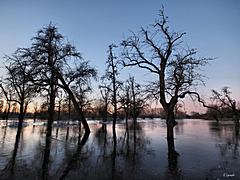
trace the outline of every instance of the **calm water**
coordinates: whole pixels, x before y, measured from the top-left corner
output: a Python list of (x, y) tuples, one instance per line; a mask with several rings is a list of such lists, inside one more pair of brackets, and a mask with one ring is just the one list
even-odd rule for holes
[(133, 125), (129, 121), (129, 133), (126, 133), (124, 122), (117, 125), (117, 140), (116, 155), (113, 150), (111, 124), (107, 124), (107, 132), (103, 131), (102, 125), (95, 121), (90, 121), (90, 127), (92, 132), (84, 146), (79, 146), (79, 128), (73, 125), (66, 127), (54, 127), (50, 141), (46, 141), (45, 132), (46, 126), (40, 124), (35, 126), (31, 125), (24, 127), (20, 137), (16, 138), (17, 129), (9, 127), (0, 126), (0, 179), (106, 179), (240, 179), (239, 139), (231, 122), (225, 122), (219, 125), (213, 121), (197, 120), (178, 120), (179, 124), (175, 129), (175, 133), (176, 137), (175, 142), (176, 150), (179, 154), (178, 158), (172, 159), (168, 158), (166, 135), (166, 126), (164, 120), (139, 120), (138, 124), (134, 132)]

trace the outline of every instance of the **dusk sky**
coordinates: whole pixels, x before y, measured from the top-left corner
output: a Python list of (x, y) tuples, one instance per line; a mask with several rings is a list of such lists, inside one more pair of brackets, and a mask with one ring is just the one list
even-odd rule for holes
[[(240, 0), (200, 0), (196, 1), (190, 0), (148, 0), (143, 1), (133, 0), (114, 0), (90, 0), (86, 1), (78, 0), (42, 0), (36, 1), (30, 0), (0, 1), (0, 57), (11, 54), (19, 47), (29, 47), (31, 43), (30, 39), (35, 36), (37, 31), (51, 22), (57, 25), (61, 33), (72, 43), (73, 43), (86, 59), (91, 61), (91, 64), (97, 68), (101, 77), (105, 69), (105, 63), (107, 56), (107, 47), (112, 43), (118, 44), (124, 37), (130, 35), (129, 30), (137, 32), (142, 25), (144, 27), (154, 22), (157, 17), (158, 12), (162, 5), (165, 7), (165, 13), (169, 18), (170, 28), (176, 31), (186, 31), (185, 44), (192, 48), (197, 48), (200, 57), (211, 57), (216, 59), (203, 69), (203, 73), (207, 76), (206, 83), (206, 87), (199, 88), (200, 92), (203, 96), (208, 96), (211, 89), (219, 89), (224, 86), (228, 86), (232, 88), (234, 98), (240, 99), (240, 34), (239, 36), (240, 28)], [(148, 76), (147, 71), (136, 71), (139, 80), (142, 78), (138, 75)], [(135, 69), (130, 71), (134, 75)]]

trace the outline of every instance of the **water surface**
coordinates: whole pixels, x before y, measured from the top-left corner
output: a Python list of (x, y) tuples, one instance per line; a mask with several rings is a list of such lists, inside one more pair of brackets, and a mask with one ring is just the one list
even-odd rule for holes
[(0, 179), (103, 179), (230, 179), (240, 179), (239, 138), (238, 134), (232, 123), (227, 121), (219, 124), (213, 121), (199, 120), (178, 120), (179, 124), (175, 129), (175, 147), (179, 156), (173, 159), (169, 158), (166, 137), (166, 125), (164, 120), (158, 119), (153, 120), (147, 119), (145, 120), (138, 120), (138, 124), (135, 128), (131, 122), (129, 122), (129, 131), (126, 132), (125, 124), (121, 122), (117, 124), (117, 147), (114, 149), (112, 137), (111, 124), (107, 124), (107, 131), (104, 131), (102, 125), (97, 121), (89, 121), (90, 125), (91, 133), (85, 145), (80, 147), (79, 143), (82, 136), (82, 132), (77, 125), (57, 126), (53, 126), (52, 136), (50, 140), (46, 140), (46, 127), (42, 123), (32, 126), (30, 120), (28, 126), (24, 127), (19, 137), (16, 137), (17, 132), (16, 128), (0, 126)]

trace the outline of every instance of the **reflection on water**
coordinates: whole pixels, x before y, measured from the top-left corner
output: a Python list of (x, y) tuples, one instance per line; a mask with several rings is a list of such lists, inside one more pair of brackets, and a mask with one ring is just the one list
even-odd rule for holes
[(0, 179), (104, 179), (210, 179), (223, 179), (227, 178), (236, 179), (240, 179), (239, 138), (239, 129), (235, 129), (231, 122), (215, 123), (214, 121), (194, 120), (179, 120), (179, 124), (175, 130), (176, 136), (174, 153), (167, 150), (171, 143), (166, 141), (166, 126), (164, 120), (140, 120), (135, 126), (130, 120), (127, 131), (124, 123), (117, 124), (117, 145), (113, 144), (111, 124), (102, 124), (90, 120), (90, 127), (92, 131), (89, 137), (85, 137), (79, 126), (75, 125), (53, 127), (52, 137), (46, 137), (46, 126), (40, 123), (34, 126), (30, 125), (17, 132), (17, 129), (4, 126), (0, 127)]

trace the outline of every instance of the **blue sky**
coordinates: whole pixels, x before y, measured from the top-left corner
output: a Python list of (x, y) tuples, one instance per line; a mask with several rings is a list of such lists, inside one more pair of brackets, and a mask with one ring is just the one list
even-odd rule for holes
[[(86, 59), (90, 60), (92, 64), (98, 68), (101, 76), (104, 71), (107, 55), (106, 51), (109, 44), (114, 43), (119, 43), (123, 38), (129, 34), (129, 30), (137, 31), (141, 26), (145, 26), (152, 23), (157, 16), (159, 8), (164, 4), (166, 14), (169, 18), (170, 26), (174, 31), (184, 31), (188, 34), (185, 36), (186, 44), (191, 47), (197, 48), (199, 52), (199, 56), (212, 57), (217, 57), (214, 61), (203, 70), (208, 79), (206, 81), (206, 86), (199, 89), (204, 96), (207, 96), (211, 88), (219, 89), (224, 86), (231, 86), (235, 98), (240, 99), (240, 44), (239, 46), (240, 38), (240, 19), (240, 1), (236, 0), (198, 0), (194, 1), (190, 0), (141, 0), (103, 0), (99, 1), (95, 0), (90, 0), (86, 1), (80, 0), (43, 0), (39, 1), (29, 0), (9, 0), (0, 2), (0, 58), (5, 54), (10, 54), (15, 51), (18, 47), (25, 47), (30, 46), (31, 42), (30, 40), (42, 26), (51, 22), (57, 25), (61, 33), (66, 36), (68, 40), (74, 44)], [(131, 70), (131, 73), (137, 74), (139, 80), (142, 76), (148, 76), (147, 71)]]

